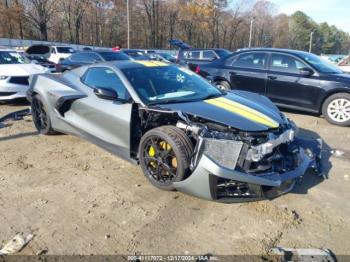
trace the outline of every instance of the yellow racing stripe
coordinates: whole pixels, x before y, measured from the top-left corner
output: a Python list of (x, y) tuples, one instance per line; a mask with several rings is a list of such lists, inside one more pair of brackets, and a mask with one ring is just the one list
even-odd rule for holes
[(278, 123), (269, 117), (256, 110), (244, 105), (234, 101), (232, 101), (226, 98), (221, 97), (203, 101), (205, 102), (215, 106), (219, 107), (236, 114), (241, 116), (258, 123), (262, 124), (271, 128), (276, 128), (280, 125)]
[(154, 67), (163, 66), (167, 66), (168, 64), (162, 62), (156, 61), (143, 61), (139, 60), (141, 61), (135, 61), (133, 62), (138, 63), (143, 65), (147, 67)]

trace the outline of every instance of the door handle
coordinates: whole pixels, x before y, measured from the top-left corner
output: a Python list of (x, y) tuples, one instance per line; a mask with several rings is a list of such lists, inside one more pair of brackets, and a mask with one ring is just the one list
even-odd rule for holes
[(278, 79), (276, 78), (278, 77), (269, 75), (268, 78), (268, 79), (273, 80)]

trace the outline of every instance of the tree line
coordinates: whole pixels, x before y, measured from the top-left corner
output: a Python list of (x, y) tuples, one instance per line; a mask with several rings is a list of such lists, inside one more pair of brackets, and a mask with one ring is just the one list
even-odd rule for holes
[[(326, 23), (317, 23), (300, 10), (289, 16), (278, 12), (277, 6), (265, 0), (129, 0), (130, 28), (130, 43), (132, 48), (170, 48), (168, 40), (178, 38), (190, 44), (194, 47), (220, 47), (232, 50), (248, 47), (251, 24), (252, 28), (251, 47), (266, 47), (289, 48), (309, 51), (310, 36), (313, 31), (312, 51), (317, 54), (324, 53), (349, 53), (350, 47), (350, 34)], [(0, 37), (26, 39), (43, 40), (108, 47), (120, 44), (125, 48), (127, 41), (127, 0), (0, 0), (0, 18), (3, 23), (0, 29)]]

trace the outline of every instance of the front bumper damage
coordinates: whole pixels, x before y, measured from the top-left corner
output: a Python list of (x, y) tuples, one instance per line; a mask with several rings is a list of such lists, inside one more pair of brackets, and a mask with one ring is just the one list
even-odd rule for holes
[(174, 187), (179, 191), (204, 199), (230, 203), (237, 202), (253, 201), (267, 199), (271, 199), (288, 192), (292, 190), (297, 180), (301, 178), (309, 168), (314, 169), (318, 174), (322, 174), (321, 165), (321, 158), (322, 140), (310, 140), (298, 138), (294, 138), (293, 144), (299, 147), (297, 159), (298, 163), (294, 169), (283, 172), (261, 172), (257, 174), (247, 173), (230, 168), (215, 160), (205, 153), (202, 154), (195, 168), (190, 176), (186, 179), (182, 181), (174, 183)]

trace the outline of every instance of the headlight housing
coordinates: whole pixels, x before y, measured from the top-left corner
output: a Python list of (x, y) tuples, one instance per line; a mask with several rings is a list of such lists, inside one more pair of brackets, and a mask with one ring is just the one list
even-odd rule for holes
[(5, 80), (10, 76), (1, 75), (0, 76), (0, 80)]

